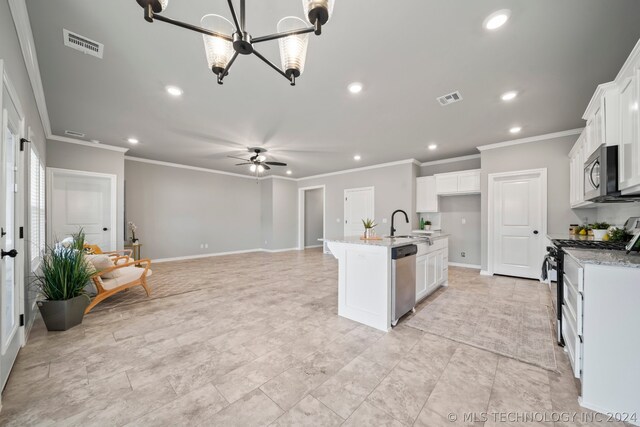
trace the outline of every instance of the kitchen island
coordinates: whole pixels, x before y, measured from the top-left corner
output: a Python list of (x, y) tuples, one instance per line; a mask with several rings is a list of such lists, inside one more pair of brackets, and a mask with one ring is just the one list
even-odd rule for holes
[[(439, 286), (446, 283), (446, 266), (447, 234), (439, 234), (428, 237), (434, 245), (428, 245), (425, 237), (410, 237), (384, 238), (380, 240), (362, 240), (358, 237), (335, 240), (327, 240), (327, 247), (339, 262), (338, 295), (338, 314), (342, 316), (383, 331), (389, 331), (392, 325), (392, 266), (391, 255), (393, 248), (414, 244), (418, 245), (418, 259), (422, 252), (426, 254), (437, 251), (440, 255), (439, 271), (433, 262), (433, 273), (439, 281), (435, 282)], [(427, 281), (425, 274), (421, 274), (420, 264), (417, 269), (416, 289), (424, 288), (422, 281)], [(423, 291), (420, 298), (425, 296)]]

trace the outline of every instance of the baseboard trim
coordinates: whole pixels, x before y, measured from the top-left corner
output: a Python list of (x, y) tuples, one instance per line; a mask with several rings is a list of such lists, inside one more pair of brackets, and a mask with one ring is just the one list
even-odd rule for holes
[(468, 264), (464, 263), (453, 262), (449, 262), (448, 264), (449, 266), (467, 268), (481, 270), (481, 265)]
[(260, 251), (268, 253), (276, 253), (292, 251), (296, 251), (301, 250), (297, 247), (295, 247), (291, 248), (279, 249), (274, 250), (268, 249), (261, 249)]
[(485, 276), (493, 276), (493, 274), (486, 270), (481, 270), (480, 273), (480, 275)]
[(303, 247), (306, 249), (316, 248), (323, 247), (323, 245), (321, 244), (319, 245), (313, 245)]
[(152, 260), (152, 263), (159, 263), (177, 261), (189, 260), (223, 256), (241, 254), (261, 252), (272, 253), (286, 252), (291, 251), (296, 251), (300, 249), (296, 247), (295, 248), (275, 249), (277, 250), (265, 249), (261, 248), (244, 250), (223, 252), (204, 254), (190, 255), (186, 256), (155, 259)]

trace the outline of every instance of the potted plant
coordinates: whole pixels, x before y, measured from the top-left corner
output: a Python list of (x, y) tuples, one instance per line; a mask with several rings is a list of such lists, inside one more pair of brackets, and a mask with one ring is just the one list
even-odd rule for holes
[(365, 230), (364, 233), (364, 238), (367, 239), (371, 238), (375, 235), (373, 229), (378, 225), (376, 224), (375, 223), (373, 219), (366, 218), (368, 219), (362, 219), (362, 222)]
[(134, 222), (130, 221), (128, 223), (128, 227), (131, 232), (132, 235), (131, 240), (133, 244), (137, 243), (138, 241), (138, 240), (135, 235), (135, 233), (137, 229), (137, 227)]
[(593, 224), (592, 224), (591, 228), (593, 232), (593, 235), (596, 240), (602, 240), (604, 236), (608, 233), (608, 230), (610, 226), (611, 225), (605, 222), (598, 222)]
[(36, 301), (48, 331), (63, 331), (82, 323), (84, 312), (90, 301), (89, 297), (85, 291), (85, 287), (90, 280), (95, 270), (86, 258), (83, 250), (84, 242), (84, 234), (82, 230), (76, 234), (71, 242), (67, 241), (58, 243), (54, 246), (49, 248), (43, 258), (39, 272), (35, 275), (34, 285), (44, 299)]
[(426, 220), (424, 223), (424, 230), (431, 230), (431, 228), (432, 222), (430, 220)]

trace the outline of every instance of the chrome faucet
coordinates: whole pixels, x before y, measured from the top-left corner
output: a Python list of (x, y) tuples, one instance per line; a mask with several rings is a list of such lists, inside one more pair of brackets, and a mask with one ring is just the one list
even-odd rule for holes
[(409, 223), (409, 219), (407, 214), (405, 211), (398, 209), (399, 210), (395, 210), (392, 214), (391, 223), (390, 236), (393, 237), (395, 233), (396, 230), (394, 226), (394, 220), (395, 214), (400, 212), (404, 214), (406, 221), (406, 223)]

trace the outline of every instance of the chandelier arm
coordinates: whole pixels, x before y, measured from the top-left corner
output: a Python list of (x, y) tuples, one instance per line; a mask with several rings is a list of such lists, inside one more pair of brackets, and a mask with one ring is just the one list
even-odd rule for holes
[(264, 36), (258, 37), (252, 39), (252, 43), (257, 43), (279, 39), (284, 37), (297, 35), (304, 34), (316, 31), (316, 27), (309, 27), (302, 29), (294, 30), (278, 33), (276, 33)]
[(223, 78), (227, 75), (229, 70), (238, 56), (239, 54), (238, 52), (234, 52), (234, 53), (224, 70), (221, 72), (218, 78), (218, 81), (221, 85)]
[(234, 42), (233, 41), (232, 37), (224, 34), (212, 31), (190, 24), (179, 21), (166, 17), (162, 16), (158, 14), (153, 14), (153, 19), (161, 21), (180, 27), (214, 37), (218, 37), (230, 42)]
[(286, 79), (292, 83), (292, 79), (291, 79), (279, 68), (269, 60), (254, 49), (252, 54), (254, 54), (273, 69), (280, 74)]
[(240, 32), (244, 31), (243, 27), (241, 26), (239, 22), (233, 5), (233, 1), (231, 0), (227, 0), (232, 17), (236, 27), (236, 31)]

